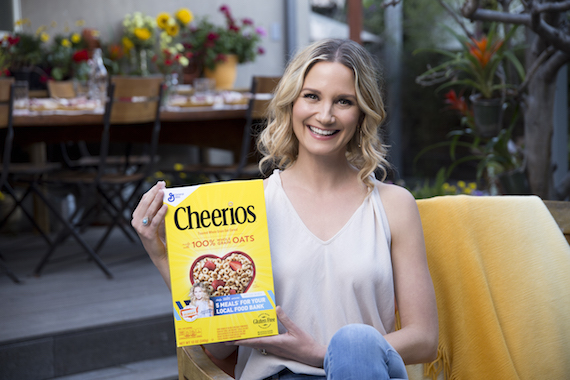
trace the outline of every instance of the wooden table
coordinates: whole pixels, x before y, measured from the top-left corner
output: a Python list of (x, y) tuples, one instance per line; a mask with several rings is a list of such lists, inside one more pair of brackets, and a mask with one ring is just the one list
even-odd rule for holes
[[(242, 128), (245, 124), (246, 106), (240, 107), (233, 106), (222, 108), (205, 107), (201, 108), (189, 108), (179, 112), (167, 111), (161, 112), (161, 128), (159, 144), (187, 144), (205, 147), (214, 147), (239, 152), (242, 136)], [(15, 130), (14, 143), (24, 145), (41, 142), (49, 144), (65, 141), (78, 141), (99, 142), (101, 137), (103, 114), (88, 114), (68, 115), (54, 114), (48, 115), (40, 114), (38, 115), (14, 115), (14, 122)], [(130, 125), (111, 129), (111, 140), (119, 142), (145, 142), (149, 141), (151, 127), (147, 125)]]

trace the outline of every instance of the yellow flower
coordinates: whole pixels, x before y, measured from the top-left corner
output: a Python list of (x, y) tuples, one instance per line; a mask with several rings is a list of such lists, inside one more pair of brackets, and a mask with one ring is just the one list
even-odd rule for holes
[(181, 172), (180, 174), (179, 172), (179, 176), (181, 179), (185, 179), (187, 176), (187, 174), (183, 172)]
[(41, 36), (42, 32), (43, 34), (47, 28), (45, 25), (41, 25), (43, 26), (38, 27), (35, 32), (36, 36)]
[(460, 180), (461, 181), (457, 181), (459, 182), (457, 183), (460, 188), (462, 189), (466, 187), (466, 183), (464, 181)]
[(144, 28), (135, 28), (134, 33), (136, 37), (140, 40), (144, 41), (148, 40), (151, 36), (151, 33), (148, 29)]
[(175, 16), (178, 21), (184, 25), (188, 24), (192, 21), (194, 17), (192, 12), (189, 9), (185, 8), (181, 8), (176, 12)]
[(127, 37), (123, 37), (122, 40), (123, 47), (124, 47), (126, 51), (127, 51), (131, 50), (134, 46), (133, 42)]
[(449, 183), (445, 182), (442, 186), (442, 189), (445, 191), (447, 191), (450, 187)]
[(81, 35), (78, 33), (73, 33), (71, 36), (71, 41), (76, 44), (80, 42), (81, 40)]
[(49, 40), (50, 36), (46, 32), (42, 32), (40, 35), (40, 40), (43, 42), (47, 42)]
[(166, 27), (170, 18), (170, 16), (169, 14), (165, 12), (162, 12), (158, 14), (156, 20), (157, 26), (161, 29), (166, 29)]
[(179, 31), (179, 26), (176, 24), (172, 25), (168, 25), (166, 29), (166, 31), (168, 35), (173, 37), (177, 35)]
[(62, 39), (61, 44), (62, 46), (66, 47), (70, 47), (72, 46), (71, 42), (67, 39)]
[(183, 164), (179, 163), (175, 163), (174, 165), (174, 169), (175, 171), (179, 171), (183, 170), (184, 166)]
[(85, 25), (85, 20), (79, 19), (81, 20), (77, 20), (75, 23), (76, 26), (81, 27)]
[(472, 190), (476, 190), (477, 188), (477, 184), (475, 182), (471, 182), (470, 184), (469, 182), (469, 188)]

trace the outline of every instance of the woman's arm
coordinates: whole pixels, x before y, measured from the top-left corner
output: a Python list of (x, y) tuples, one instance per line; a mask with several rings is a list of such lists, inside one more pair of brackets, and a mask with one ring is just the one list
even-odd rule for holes
[[(167, 206), (163, 204), (163, 198), (165, 183), (160, 181), (142, 196), (141, 200), (133, 212), (131, 223), (139, 236), (144, 247), (154, 264), (158, 269), (165, 282), (170, 290), (170, 276), (166, 246), (164, 220), (167, 210)], [(145, 226), (142, 221), (145, 217), (149, 218), (150, 224)]]
[(406, 364), (420, 363), (434, 361), (437, 355), (438, 337), (439, 332), (437, 310), (433, 285), (428, 267), (421, 221), (416, 202), (412, 195), (402, 187), (391, 185), (380, 185), (382, 201), (388, 217), (392, 240), (391, 247), (396, 298), (402, 329), (384, 336), (402, 357)]

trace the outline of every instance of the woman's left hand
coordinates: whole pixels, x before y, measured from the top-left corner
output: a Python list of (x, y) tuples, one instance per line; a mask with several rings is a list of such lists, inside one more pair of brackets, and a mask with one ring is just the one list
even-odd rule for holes
[(287, 316), (280, 306), (276, 306), (276, 311), (277, 317), (286, 329), (286, 333), (273, 336), (258, 338), (254, 338), (229, 342), (228, 344), (244, 346), (260, 350), (264, 350), (268, 353), (307, 364), (316, 367), (322, 368), (327, 347), (316, 342), (312, 336), (301, 329)]

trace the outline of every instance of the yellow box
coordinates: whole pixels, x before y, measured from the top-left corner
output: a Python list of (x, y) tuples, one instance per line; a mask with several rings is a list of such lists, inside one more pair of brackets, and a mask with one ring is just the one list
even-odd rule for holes
[[(270, 252), (263, 184), (262, 180), (232, 181), (165, 189), (164, 202), (168, 207), (165, 221), (177, 346), (204, 344), (273, 335), (278, 333)], [(205, 292), (210, 291), (210, 298)]]

